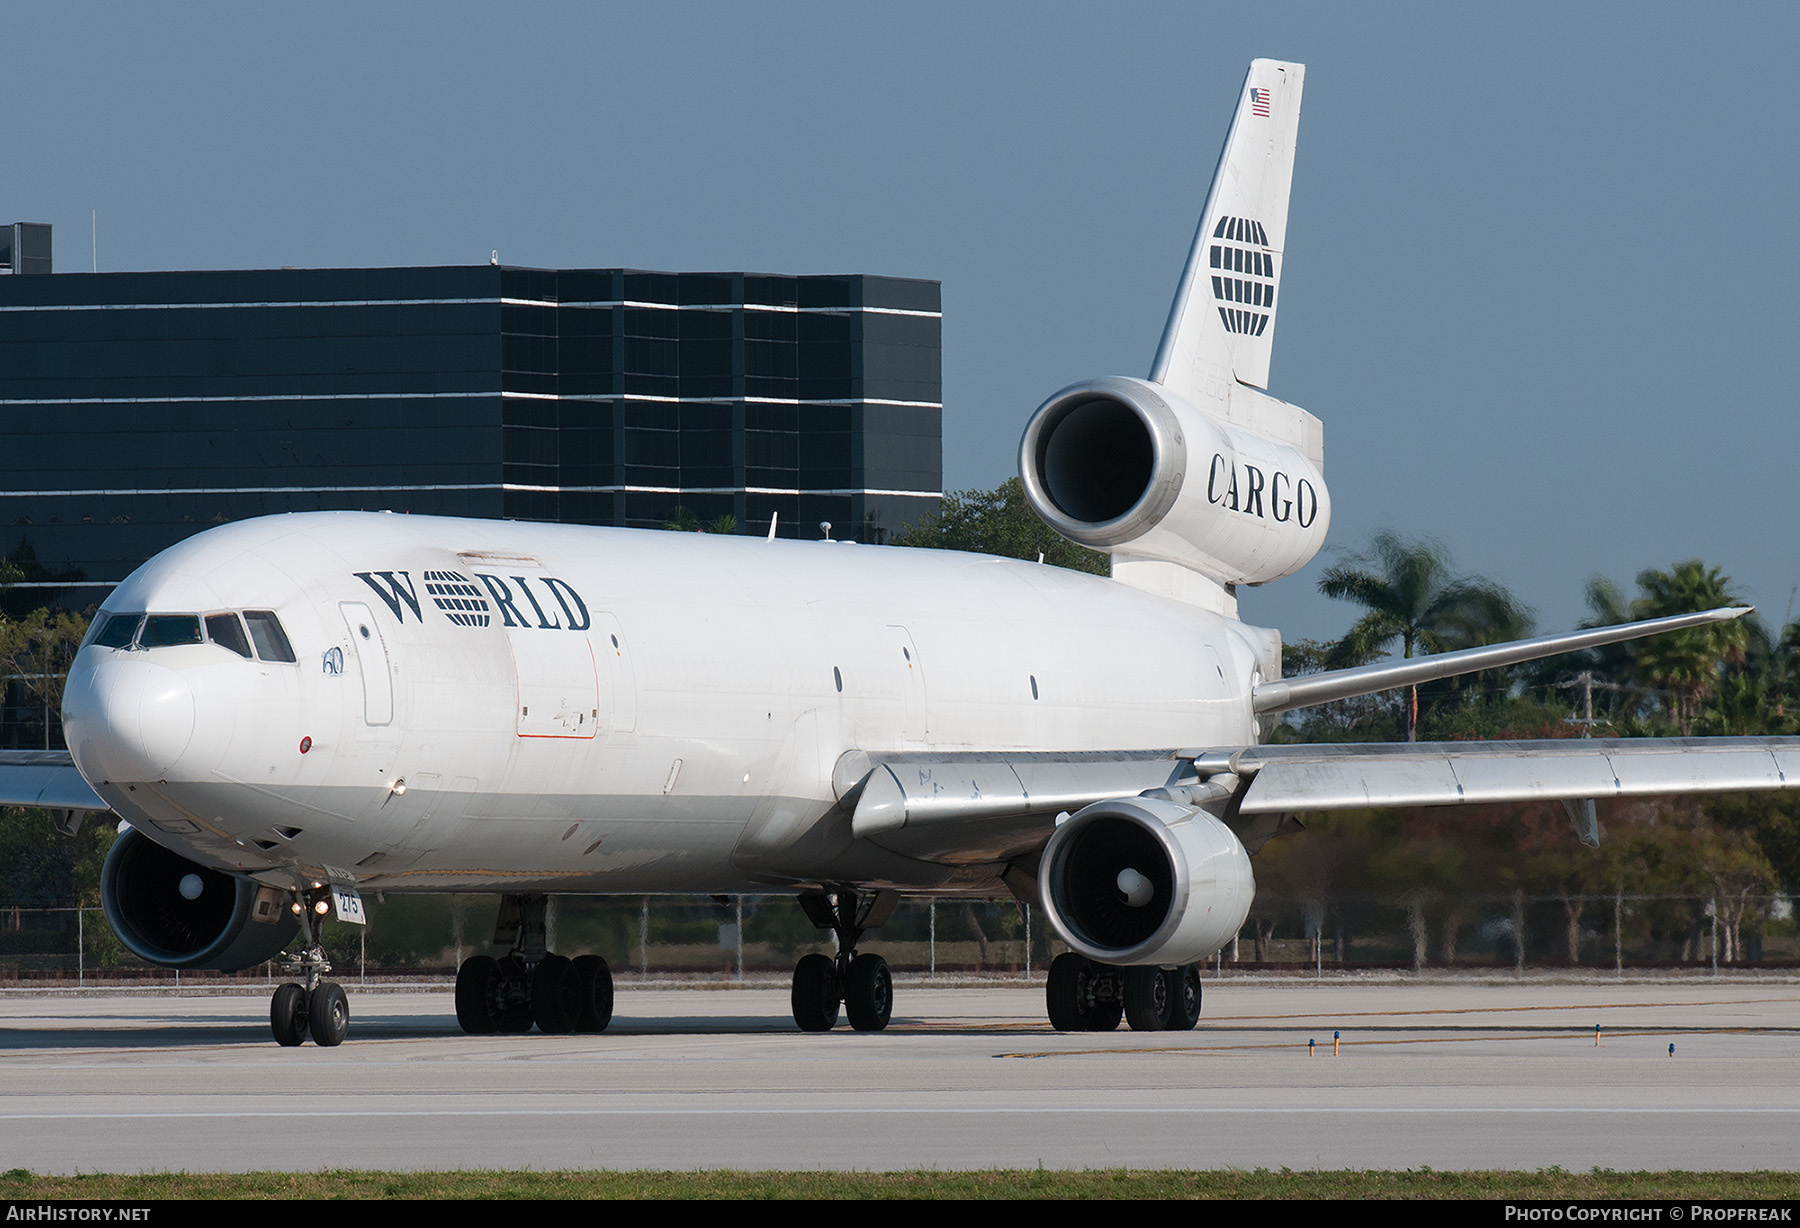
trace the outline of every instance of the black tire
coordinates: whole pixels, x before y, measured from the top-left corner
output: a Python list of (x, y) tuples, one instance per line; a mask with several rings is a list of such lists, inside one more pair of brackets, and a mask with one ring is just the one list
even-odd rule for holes
[(275, 1040), (281, 1047), (297, 1047), (303, 1043), (307, 1035), (309, 1022), (307, 993), (301, 985), (287, 982), (276, 989), (271, 1000), (271, 1029)]
[(1191, 964), (1164, 973), (1169, 984), (1170, 1018), (1167, 1026), (1169, 1030), (1182, 1031), (1194, 1029), (1200, 1019), (1202, 1003), (1202, 986), (1198, 964)]
[(1097, 1032), (1110, 1032), (1117, 1029), (1122, 1019), (1124, 1010), (1122, 1002), (1117, 997), (1096, 1002), (1087, 1030)]
[(540, 1031), (546, 1034), (562, 1034), (574, 1031), (580, 1010), (575, 980), (571, 973), (571, 960), (552, 954), (544, 957), (531, 972), (530, 993), (533, 1019)]
[(350, 1017), (346, 993), (339, 984), (326, 982), (316, 986), (309, 998), (309, 1025), (315, 1043), (322, 1047), (335, 1047), (344, 1041), (349, 1031)]
[(464, 1032), (473, 1035), (489, 1035), (498, 1032), (504, 1015), (504, 984), (498, 960), (484, 955), (467, 958), (459, 968), (455, 991), (456, 1018)]
[(1170, 1023), (1172, 1002), (1169, 980), (1158, 967), (1131, 967), (1124, 970), (1124, 1016), (1133, 1030), (1146, 1032), (1166, 1030)]
[(501, 999), (501, 1015), (498, 1030), (503, 1033), (524, 1033), (530, 1030), (534, 1022), (531, 994), (531, 974), (522, 958), (516, 955), (508, 955), (498, 961), (502, 984)]
[(892, 974), (885, 958), (874, 954), (863, 954), (853, 958), (848, 972), (844, 1003), (851, 1026), (857, 1031), (868, 1032), (884, 1030), (890, 1021), (893, 1002)]
[(1093, 994), (1093, 962), (1086, 957), (1074, 952), (1065, 952), (1055, 958), (1050, 967), (1046, 988), (1046, 1006), (1050, 1025), (1058, 1032), (1090, 1031), (1094, 1005)]
[(610, 1024), (614, 1002), (614, 990), (609, 967), (602, 957), (590, 954), (577, 957), (572, 961), (570, 972), (579, 1008), (574, 1030), (583, 1033), (602, 1033)]
[(833, 961), (822, 954), (814, 953), (802, 957), (796, 966), (793, 978), (791, 998), (792, 1012), (796, 1023), (803, 1032), (827, 1032), (836, 1025), (841, 997)]

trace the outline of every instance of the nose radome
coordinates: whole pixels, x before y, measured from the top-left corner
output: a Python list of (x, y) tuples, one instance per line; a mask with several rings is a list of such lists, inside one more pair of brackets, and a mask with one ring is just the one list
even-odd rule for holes
[(110, 657), (87, 665), (78, 660), (69, 677), (64, 696), (64, 728), (75, 763), (89, 780), (134, 781), (161, 779), (189, 746), (195, 725), (194, 695), (183, 675), (135, 655)]

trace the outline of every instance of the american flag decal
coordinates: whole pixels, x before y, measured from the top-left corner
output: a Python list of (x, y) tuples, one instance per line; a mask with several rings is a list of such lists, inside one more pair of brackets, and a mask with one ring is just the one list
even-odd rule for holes
[(1252, 111), (1253, 115), (1266, 118), (1270, 116), (1271, 91), (1252, 87), (1251, 92)]

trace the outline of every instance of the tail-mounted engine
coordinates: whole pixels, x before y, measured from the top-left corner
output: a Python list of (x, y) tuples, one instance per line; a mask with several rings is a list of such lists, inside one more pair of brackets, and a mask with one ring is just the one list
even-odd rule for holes
[(1075, 542), (1108, 552), (1175, 563), (1223, 584), (1263, 583), (1297, 571), (1322, 547), (1329, 520), (1329, 500), (1317, 459), (1323, 454), (1317, 421), (1303, 411), (1240, 385), (1229, 388), (1212, 413), (1200, 410), (1163, 385), (1124, 377), (1109, 377), (1071, 386), (1052, 396), (1032, 417), (1021, 442), (1020, 469), (1025, 492), (1039, 515), (1053, 528)]
[(272, 958), (284, 950), (299, 928), (281, 893), (242, 876), (201, 866), (159, 845), (133, 828), (120, 834), (103, 865), (102, 900), (106, 916), (123, 943), (137, 956), (158, 965), (186, 969), (239, 970)]
[(1235, 937), (1247, 916), (1255, 890), (1248, 854), (1237, 838), (1222, 822), (1200, 809), (1147, 797), (1093, 803), (1061, 824), (1046, 845), (1039, 869), (1040, 894), (1055, 930), (1077, 952), (1104, 964), (1178, 966), (1208, 957)]

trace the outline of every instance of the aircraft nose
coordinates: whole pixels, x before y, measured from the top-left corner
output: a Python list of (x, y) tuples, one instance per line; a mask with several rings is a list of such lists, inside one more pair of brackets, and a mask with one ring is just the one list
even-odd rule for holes
[(71, 671), (63, 698), (64, 731), (77, 766), (90, 781), (137, 781), (161, 779), (186, 749), (192, 739), (195, 721), (194, 697), (186, 679), (179, 673), (138, 656), (113, 656), (97, 661), (85, 652)]

